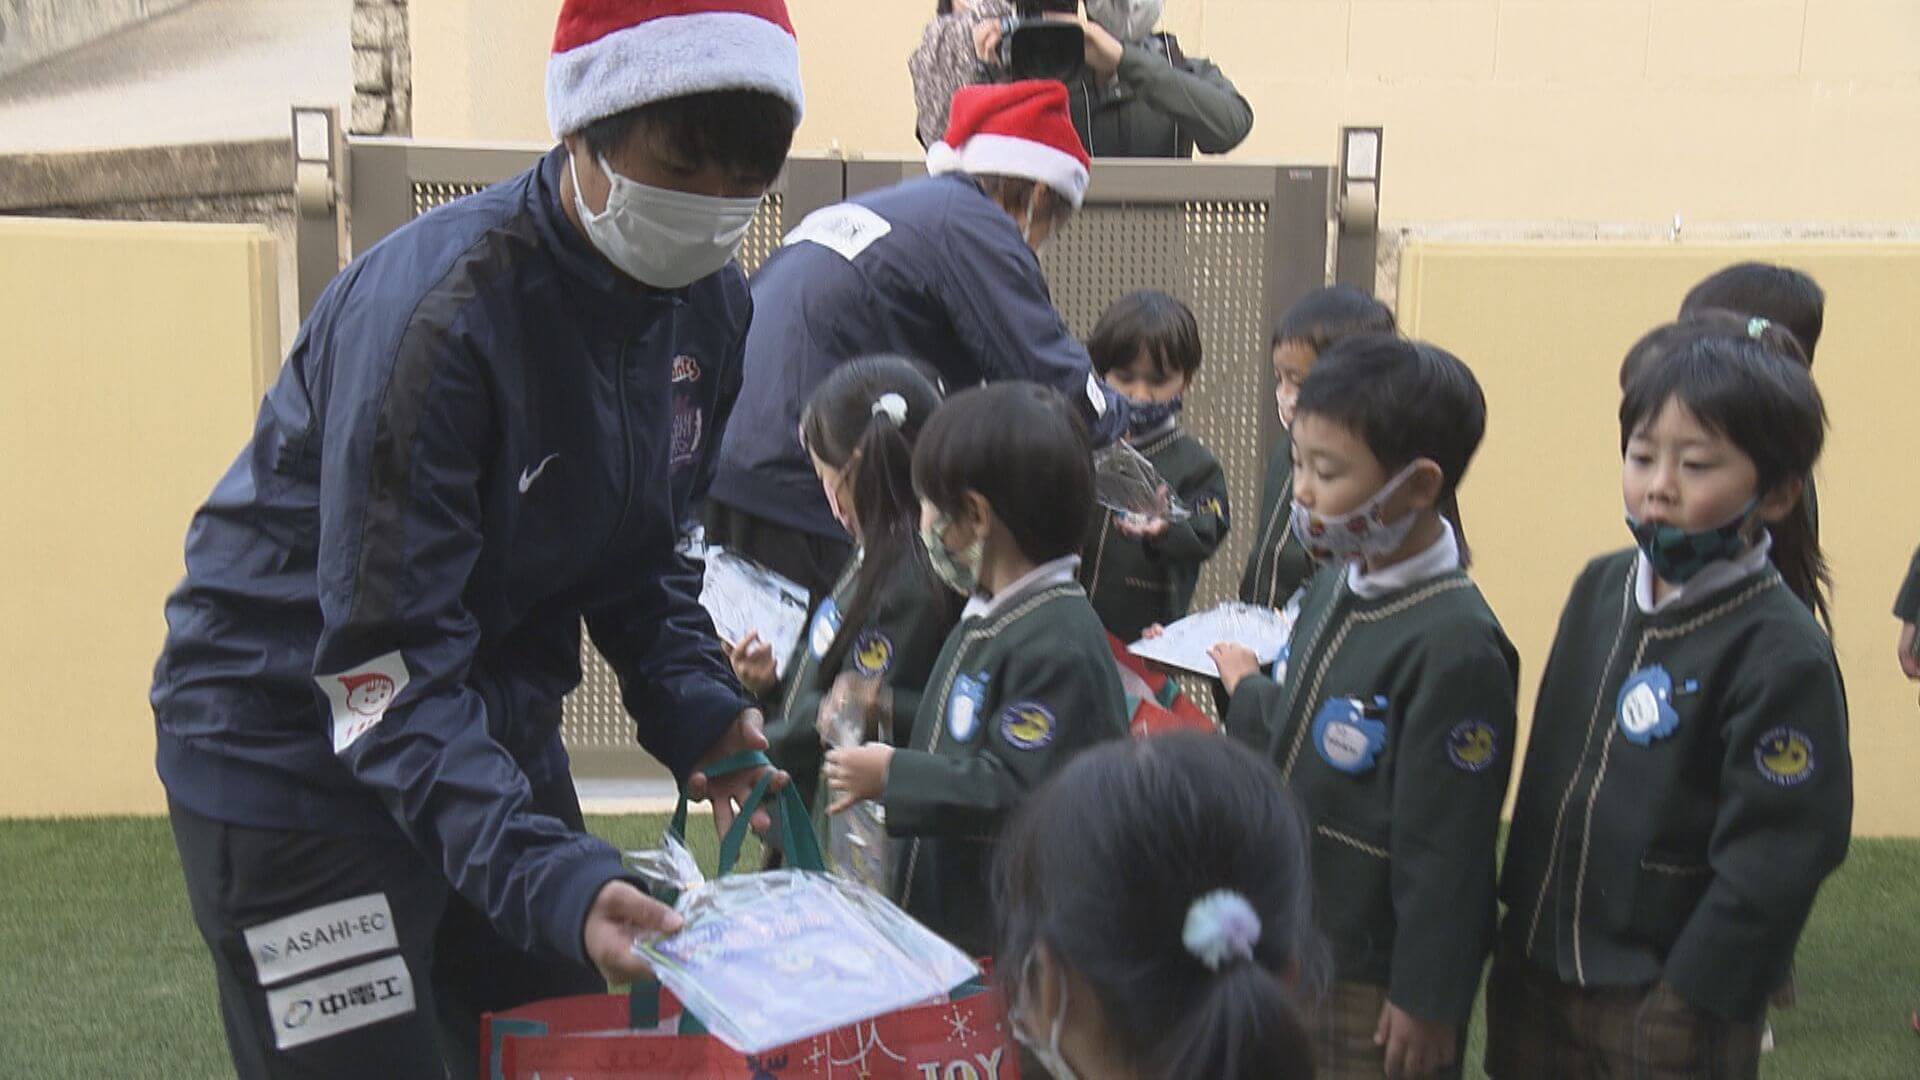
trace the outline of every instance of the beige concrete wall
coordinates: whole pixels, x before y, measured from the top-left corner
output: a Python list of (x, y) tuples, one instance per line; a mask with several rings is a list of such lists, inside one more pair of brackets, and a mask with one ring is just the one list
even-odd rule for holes
[(1489, 398), (1489, 432), (1462, 489), (1463, 519), (1476, 556), (1475, 574), (1521, 653), (1524, 724), (1569, 587), (1589, 557), (1630, 545), (1622, 520), (1617, 420), (1619, 363), (1641, 332), (1671, 318), (1689, 284), (1741, 257), (1777, 260), (1808, 269), (1823, 283), (1830, 298), (1815, 374), (1831, 414), (1832, 430), (1817, 475), (1824, 547), (1836, 577), (1835, 638), (1850, 701), (1857, 789), (1856, 832), (1920, 836), (1920, 710), (1914, 686), (1898, 672), (1891, 603), (1920, 535), (1920, 501), (1912, 498), (1911, 463), (1920, 457), (1920, 433), (1910, 419), (1920, 388), (1910, 319), (1920, 307), (1920, 246), (1819, 244), (1751, 246), (1629, 245), (1484, 245), (1414, 241), (1402, 261), (1400, 309), (1407, 330), (1456, 351), (1476, 372)]
[[(1252, 102), (1258, 120), (1241, 158), (1332, 161), (1341, 124), (1386, 126), (1384, 217), (1391, 222), (1528, 221), (1667, 223), (1678, 212), (1687, 222), (1920, 222), (1920, 3), (1915, 0), (1170, 0), (1166, 22), (1190, 52), (1217, 60)], [(415, 134), (429, 139), (544, 140), (543, 75), (558, 0), (414, 0)], [(811, 111), (797, 143), (804, 149), (844, 148), (876, 155), (916, 152), (906, 61), (933, 6), (930, 0), (789, 0), (800, 36)]]
[(0, 816), (160, 812), (165, 802), (153, 769), (153, 727), (145, 696), (164, 632), (161, 602), (183, 572), (182, 546), (189, 515), (245, 442), (260, 397), (280, 358), (273, 238), (263, 228), (0, 219), (0, 462), (0, 504), (10, 508), (0, 539), (0, 662), (5, 688), (0, 705)]

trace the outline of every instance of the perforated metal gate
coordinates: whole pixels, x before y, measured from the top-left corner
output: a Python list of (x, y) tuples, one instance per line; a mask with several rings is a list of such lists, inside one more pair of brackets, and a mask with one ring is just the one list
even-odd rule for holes
[[(1187, 301), (1197, 315), (1207, 353), (1201, 374), (1187, 397), (1182, 421), (1220, 458), (1229, 478), (1235, 525), (1228, 541), (1202, 574), (1196, 605), (1232, 597), (1252, 539), (1266, 457), (1277, 433), (1267, 341), (1273, 319), (1300, 295), (1327, 282), (1333, 172), (1327, 167), (1285, 167), (1101, 160), (1085, 207), (1043, 260), (1056, 303), (1074, 331), (1084, 337), (1114, 298), (1138, 288), (1159, 288)], [(521, 172), (548, 150), (544, 147), (433, 146), (402, 140), (354, 140), (350, 146), (352, 237), (360, 251), (412, 218)], [(924, 172), (919, 162), (795, 158), (754, 221), (739, 258), (749, 274), (776, 250), (786, 231), (814, 209)], [(583, 635), (583, 682), (566, 701), (563, 731), (578, 777), (658, 777), (660, 768), (636, 746), (616, 678)]]

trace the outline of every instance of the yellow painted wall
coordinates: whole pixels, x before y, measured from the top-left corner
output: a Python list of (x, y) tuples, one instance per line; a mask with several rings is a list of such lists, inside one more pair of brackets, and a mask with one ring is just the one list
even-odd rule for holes
[(1824, 545), (1836, 576), (1835, 637), (1850, 700), (1857, 793), (1857, 833), (1920, 835), (1920, 702), (1897, 668), (1892, 600), (1920, 536), (1920, 506), (1910, 474), (1920, 449), (1913, 404), (1920, 399), (1920, 361), (1911, 322), (1920, 305), (1920, 246), (1833, 244), (1765, 247), (1478, 245), (1414, 241), (1402, 261), (1400, 306), (1407, 331), (1455, 351), (1474, 369), (1489, 399), (1489, 432), (1462, 489), (1463, 519), (1476, 556), (1475, 574), (1522, 654), (1522, 700), (1529, 709), (1572, 580), (1592, 555), (1628, 546), (1619, 481), (1617, 374), (1624, 352), (1643, 331), (1671, 318), (1689, 284), (1732, 260), (1758, 258), (1789, 263), (1813, 273), (1829, 292), (1827, 320), (1814, 371), (1833, 424), (1817, 479)]
[[(1689, 222), (1915, 222), (1920, 210), (1920, 3), (1915, 0), (1169, 0), (1166, 22), (1190, 53), (1216, 60), (1254, 106), (1257, 125), (1237, 157), (1315, 163), (1333, 161), (1341, 124), (1387, 127), (1382, 215), (1390, 222), (1496, 221), (1669, 222), (1677, 212)], [(431, 140), (545, 140), (543, 77), (558, 0), (416, 0), (413, 10), (415, 135)], [(789, 0), (801, 41), (810, 112), (796, 143), (804, 151), (840, 146), (872, 156), (916, 153), (911, 85), (904, 65), (933, 9), (932, 0)]]
[(145, 696), (164, 632), (161, 602), (183, 572), (182, 546), (189, 515), (245, 442), (260, 396), (280, 357), (274, 240), (263, 227), (0, 219), (0, 462), (0, 505), (9, 508), (0, 538), (0, 773), (0, 816), (159, 812), (165, 804), (153, 767), (153, 727)]

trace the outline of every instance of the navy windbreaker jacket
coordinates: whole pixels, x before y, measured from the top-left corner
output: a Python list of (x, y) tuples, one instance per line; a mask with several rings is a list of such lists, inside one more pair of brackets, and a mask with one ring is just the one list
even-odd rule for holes
[(347, 832), (398, 828), (514, 943), (584, 960), (580, 929), (598, 887), (623, 873), (617, 851), (528, 809), (531, 785), (563, 776), (569, 766), (558, 733), (562, 696), (580, 681), (580, 619), (617, 672), (642, 745), (682, 778), (748, 704), (697, 601), (699, 575), (676, 551), (678, 524), (710, 478), (719, 431), (737, 393), (751, 298), (734, 265), (678, 292), (649, 291), (617, 273), (563, 215), (565, 152), (556, 151), (528, 173), (420, 218), (377, 245), (334, 280), (305, 324), (262, 407), (252, 440), (193, 519), (186, 542), (187, 577), (165, 605), (169, 632), (152, 687), (160, 774), (174, 803), (213, 820), (264, 827)]
[(926, 362), (936, 369), (949, 393), (986, 381), (1023, 379), (1051, 386), (1079, 406), (1099, 446), (1111, 443), (1126, 430), (1126, 402), (1092, 375), (1089, 355), (1055, 309), (1038, 260), (1009, 215), (968, 176), (954, 174), (907, 181), (810, 214), (751, 280), (756, 316), (748, 337), (743, 394), (724, 438), (711, 496), (717, 501), (794, 529), (833, 539), (847, 539), (832, 515), (797, 432), (806, 400), (839, 363), (865, 355), (893, 352)]

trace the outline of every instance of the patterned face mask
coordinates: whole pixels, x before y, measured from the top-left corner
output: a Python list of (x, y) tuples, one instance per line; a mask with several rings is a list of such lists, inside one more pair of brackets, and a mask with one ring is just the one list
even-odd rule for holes
[(971, 596), (977, 588), (979, 567), (983, 556), (983, 539), (977, 535), (964, 553), (957, 556), (947, 548), (942, 537), (952, 524), (945, 515), (941, 515), (930, 525), (921, 530), (921, 539), (935, 573), (945, 585), (963, 597)]
[(1759, 501), (1756, 496), (1733, 518), (1720, 526), (1698, 531), (1688, 531), (1672, 525), (1643, 522), (1628, 514), (1626, 522), (1638, 546), (1655, 574), (1664, 581), (1677, 585), (1683, 585), (1712, 562), (1734, 559), (1748, 548), (1747, 531), (1755, 516)]
[(1325, 516), (1314, 513), (1296, 502), (1292, 507), (1291, 528), (1303, 546), (1318, 563), (1343, 563), (1385, 556), (1399, 549), (1405, 542), (1419, 516), (1412, 512), (1404, 513), (1397, 522), (1388, 523), (1381, 519), (1387, 503), (1398, 489), (1413, 475), (1417, 467), (1417, 461), (1407, 466), (1361, 506), (1343, 515)]

